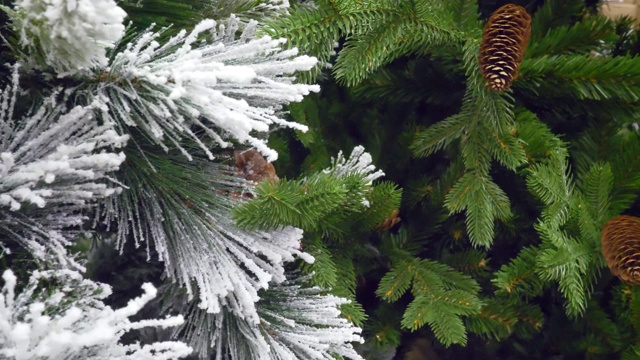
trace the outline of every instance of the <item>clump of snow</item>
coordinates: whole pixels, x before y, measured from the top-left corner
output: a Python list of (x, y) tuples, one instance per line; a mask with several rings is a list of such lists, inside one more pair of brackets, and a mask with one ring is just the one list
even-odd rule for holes
[(139, 312), (143, 306), (155, 297), (157, 290), (150, 284), (143, 284), (144, 294), (132, 300), (124, 308), (113, 310), (101, 301), (111, 293), (110, 286), (84, 279), (80, 273), (68, 270), (46, 271), (34, 271), (25, 288), (16, 295), (16, 276), (8, 269), (3, 274), (4, 284), (0, 298), (0, 358), (17, 360), (38, 359), (58, 360), (83, 359), (141, 359), (173, 359), (186, 357), (192, 352), (192, 348), (181, 342), (160, 342), (144, 345), (139, 344), (123, 345), (119, 343), (121, 336), (127, 331), (148, 327), (173, 327), (181, 325), (184, 320), (179, 316), (133, 322), (128, 319)]
[(114, 0), (17, 0), (14, 4), (14, 10), (8, 12), (12, 20), (12, 26), (19, 37), (20, 45), (27, 49), (31, 56), (35, 60), (34, 67), (44, 70), (51, 69), (60, 77), (71, 75), (98, 67), (103, 67), (107, 65), (106, 49), (111, 48), (124, 34), (125, 28), (123, 21), (127, 15), (125, 11), (118, 6)]

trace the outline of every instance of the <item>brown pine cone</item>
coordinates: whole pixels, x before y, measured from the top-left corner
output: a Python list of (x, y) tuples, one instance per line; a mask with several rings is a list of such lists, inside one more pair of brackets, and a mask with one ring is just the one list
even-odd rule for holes
[(503, 91), (509, 88), (517, 75), (517, 71), (524, 55), (531, 32), (531, 17), (522, 6), (508, 4), (501, 7), (491, 15), (484, 28), (479, 59), (481, 73), (486, 80), (487, 86), (496, 91)]
[(258, 182), (265, 180), (277, 180), (279, 179), (273, 164), (269, 163), (256, 149), (250, 149), (245, 151), (235, 151), (234, 153), (236, 173), (248, 180)]
[(632, 284), (640, 285), (640, 218), (626, 215), (621, 215), (610, 219), (603, 228), (601, 236), (602, 248), (602, 252), (610, 269), (612, 274), (616, 276), (625, 282)]

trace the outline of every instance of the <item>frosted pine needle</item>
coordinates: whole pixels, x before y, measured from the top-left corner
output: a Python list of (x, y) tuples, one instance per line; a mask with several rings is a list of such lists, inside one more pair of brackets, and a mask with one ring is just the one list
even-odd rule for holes
[(201, 359), (257, 359), (266, 360), (299, 359), (332, 360), (336, 354), (348, 359), (363, 360), (352, 347), (352, 342), (363, 342), (359, 328), (340, 316), (339, 306), (348, 302), (346, 299), (324, 294), (317, 288), (306, 288), (302, 286), (303, 278), (276, 285), (260, 293), (261, 299), (257, 304), (261, 322), (255, 324), (229, 312), (210, 314), (193, 307), (188, 315), (187, 321), (183, 327), (187, 340)]
[[(183, 140), (195, 141), (213, 159), (209, 141), (226, 148), (234, 140), (252, 145), (272, 162), (278, 154), (269, 148), (265, 141), (255, 136), (254, 132), (266, 132), (274, 125), (286, 126), (305, 131), (305, 126), (281, 119), (277, 112), (283, 104), (302, 100), (303, 96), (319, 89), (318, 85), (294, 84), (294, 77), (288, 76), (297, 71), (308, 70), (316, 64), (316, 59), (305, 56), (297, 56), (297, 50), (281, 50), (282, 40), (275, 40), (268, 37), (254, 38), (255, 22), (248, 24), (239, 40), (234, 35), (239, 23), (232, 17), (228, 23), (218, 26), (214, 20), (201, 21), (190, 34), (184, 30), (161, 45), (158, 40), (163, 31), (144, 33), (119, 53), (115, 54), (107, 72), (101, 75), (105, 80), (97, 91), (109, 98), (112, 116), (123, 126), (137, 126), (165, 150), (175, 146), (191, 159)], [(205, 135), (196, 135), (201, 130)]]
[(63, 105), (65, 99), (58, 101), (62, 94), (55, 93), (44, 99), (43, 103), (29, 114), (15, 114), (15, 105), (18, 100), (18, 66), (14, 66), (13, 83), (0, 91), (0, 229), (10, 234), (10, 238), (28, 248), (34, 255), (41, 257), (52, 251), (59, 261), (66, 257), (63, 247), (68, 244), (63, 232), (67, 226), (79, 226), (83, 220), (79, 212), (86, 209), (97, 199), (112, 195), (120, 189), (116, 186), (111, 186), (106, 179), (109, 173), (117, 170), (124, 160), (124, 154), (115, 152), (116, 148), (123, 147), (129, 137), (117, 135), (110, 124), (99, 126), (95, 115), (104, 109), (105, 103), (98, 98), (87, 106), (78, 106), (68, 109)]
[(131, 187), (119, 196), (108, 198), (101, 213), (109, 230), (117, 230), (118, 247), (122, 248), (125, 241), (133, 238), (137, 246), (145, 241), (151, 257), (150, 241), (154, 243), (153, 250), (164, 263), (169, 277), (185, 287), (190, 297), (197, 295), (199, 307), (215, 314), (225, 307), (252, 322), (259, 321), (255, 307), (260, 289), (268, 288), (269, 284), (285, 281), (284, 262), (293, 261), (297, 255), (312, 260), (298, 250), (303, 231), (290, 227), (272, 232), (249, 231), (238, 228), (232, 219), (231, 210), (249, 185), (242, 179), (233, 176), (233, 169), (200, 160), (188, 161), (182, 157), (158, 156), (147, 154), (147, 158), (162, 172), (140, 171), (147, 164), (134, 153), (128, 159), (131, 165), (124, 169), (123, 180)]
[(380, 170), (375, 171), (375, 165), (372, 164), (372, 158), (370, 154), (365, 151), (364, 147), (359, 145), (359, 146), (354, 147), (351, 154), (348, 159), (345, 158), (342, 151), (340, 151), (335, 159), (332, 159), (332, 167), (324, 171), (339, 176), (346, 176), (350, 174), (355, 174), (363, 176), (365, 182), (369, 183), (385, 175), (384, 172)]
[(51, 271), (35, 271), (31, 276), (26, 286), (19, 294), (15, 294), (17, 278), (9, 269), (3, 273), (4, 286), (0, 295), (0, 357), (4, 359), (26, 360), (33, 359), (63, 360), (100, 359), (173, 359), (186, 357), (193, 350), (182, 342), (162, 342), (142, 346), (138, 344), (126, 345), (120, 344), (120, 337), (129, 330), (150, 327), (174, 327), (183, 323), (182, 315), (163, 319), (153, 319), (133, 322), (128, 319), (139, 312), (143, 306), (156, 296), (156, 289), (150, 284), (143, 284), (144, 293), (139, 297), (130, 301), (126, 307), (115, 310), (103, 304), (102, 300), (111, 293), (109, 286), (84, 279), (79, 273), (67, 270)]
[[(335, 159), (332, 159), (332, 166), (329, 168), (324, 170), (325, 173), (329, 173), (339, 177), (342, 176), (352, 176), (354, 175), (362, 178), (364, 183), (369, 187), (373, 181), (385, 175), (382, 170), (376, 170), (375, 165), (372, 164), (372, 158), (370, 154), (365, 151), (364, 147), (359, 145), (354, 148), (348, 159), (345, 158), (342, 151), (340, 151)], [(362, 188), (362, 192), (360, 194), (361, 199), (361, 204), (366, 207), (370, 205), (365, 195), (366, 188)]]

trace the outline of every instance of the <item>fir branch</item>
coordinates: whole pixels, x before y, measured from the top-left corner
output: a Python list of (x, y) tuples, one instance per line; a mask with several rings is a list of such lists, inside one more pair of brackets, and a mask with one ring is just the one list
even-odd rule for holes
[(551, 33), (554, 29), (569, 25), (575, 20), (576, 14), (579, 14), (584, 7), (584, 2), (580, 0), (546, 0), (536, 12), (532, 20), (532, 25), (531, 42), (536, 43), (540, 39)]
[(315, 261), (312, 263), (303, 263), (301, 267), (304, 273), (311, 274), (310, 280), (314, 285), (324, 289), (334, 289), (338, 281), (337, 266), (334, 260), (331, 252), (323, 242), (321, 238), (317, 236), (312, 236), (306, 235), (304, 239), (304, 247), (305, 251), (314, 257)]
[(398, 263), (386, 273), (380, 281), (376, 294), (383, 299), (392, 302), (397, 301), (410, 288), (414, 273), (411, 269), (418, 265), (415, 259), (411, 261), (403, 262)]
[(489, 339), (502, 340), (511, 335), (514, 326), (517, 321), (517, 317), (513, 308), (498, 300), (494, 300), (489, 302), (482, 308), (482, 312), (478, 315), (467, 317), (464, 322), (466, 328), (469, 332), (477, 334)]
[(611, 201), (610, 194), (613, 189), (613, 185), (614, 179), (611, 167), (608, 163), (595, 163), (584, 177), (579, 185), (584, 196), (585, 200), (584, 208), (589, 214), (589, 220), (586, 219), (593, 228), (591, 233), (599, 233), (598, 229), (601, 229), (605, 222), (613, 215), (609, 210)]
[(457, 25), (458, 29), (462, 31), (472, 33), (481, 27), (479, 18), (478, 3), (474, 0), (453, 0), (445, 2), (446, 9), (452, 16), (452, 22)]
[[(528, 46), (525, 54), (525, 58), (532, 58), (544, 56), (567, 54), (583, 54), (598, 49), (603, 42), (610, 43), (616, 39), (613, 23), (609, 18), (602, 16), (588, 17), (582, 21), (572, 25), (567, 25), (554, 28), (548, 32), (545, 36), (540, 38), (534, 37)], [(538, 10), (536, 17), (541, 13)]]
[[(330, 168), (296, 181), (282, 180), (275, 182), (262, 182), (255, 190), (256, 198), (238, 206), (232, 211), (239, 226), (249, 229), (273, 229), (288, 226), (293, 226), (312, 231), (318, 231), (322, 234), (340, 238), (343, 232), (338, 225), (344, 219), (353, 217), (354, 222), (358, 221), (371, 205), (369, 198), (372, 192), (372, 181), (383, 175), (381, 171), (374, 171), (375, 167), (371, 163), (371, 156), (364, 152), (364, 147), (358, 146), (353, 151), (350, 157), (346, 160), (340, 152)], [(399, 194), (396, 190), (387, 188), (394, 196), (385, 201), (397, 202)], [(377, 202), (380, 198), (371, 198)]]
[(397, 300), (410, 288), (414, 298), (405, 311), (402, 321), (402, 326), (408, 329), (415, 330), (427, 324), (431, 327), (439, 341), (446, 346), (466, 343), (466, 332), (460, 316), (475, 314), (479, 312), (482, 304), (477, 295), (479, 288), (478, 284), (470, 277), (460, 273), (448, 266), (431, 260), (420, 260), (410, 257), (406, 257), (397, 263), (382, 279), (376, 293), (380, 297), (388, 301), (393, 302)]
[(466, 210), (467, 214), (466, 219), (466, 223), (470, 238), (474, 246), (479, 246), (490, 247), (493, 241), (494, 223), (495, 219), (508, 220), (511, 216), (510, 204), (506, 195), (491, 179), (476, 172), (469, 172), (462, 177), (454, 186), (448, 194), (445, 200), (445, 205), (449, 210), (451, 214), (457, 213)]
[(468, 331), (482, 336), (487, 339), (504, 340), (508, 337), (515, 334), (524, 337), (528, 337), (532, 334), (540, 330), (544, 325), (544, 319), (538, 306), (519, 301), (512, 301), (502, 298), (494, 298), (487, 301), (480, 314), (470, 316), (465, 318), (465, 325)]
[(525, 248), (513, 259), (507, 264), (502, 266), (498, 272), (494, 276), (492, 283), (498, 288), (496, 294), (511, 294), (532, 297), (540, 295), (543, 289), (544, 283), (536, 274), (536, 259), (540, 251), (538, 247), (531, 246)]
[(366, 196), (367, 201), (369, 206), (365, 207), (364, 211), (360, 212), (352, 218), (358, 224), (357, 229), (363, 231), (368, 231), (372, 230), (384, 222), (390, 216), (399, 209), (402, 195), (401, 189), (398, 189), (397, 185), (391, 182), (380, 182), (374, 185), (371, 190)]
[[(570, 316), (577, 316), (585, 311), (589, 295), (588, 289), (594, 278), (592, 267), (600, 266), (598, 246), (599, 230), (587, 223), (596, 221), (588, 213), (580, 209), (588, 205), (581, 200), (585, 196), (580, 190), (576, 190), (569, 174), (567, 160), (568, 156), (566, 148), (562, 147), (551, 154), (550, 160), (533, 166), (527, 179), (527, 183), (531, 190), (539, 196), (546, 205), (538, 222), (534, 226), (538, 232), (543, 242), (541, 250), (536, 259), (536, 272), (546, 281), (557, 281), (560, 289), (566, 300), (565, 304), (567, 312)], [(571, 218), (573, 214), (577, 214), (579, 224), (581, 221), (582, 238), (576, 238), (562, 228)], [(598, 200), (603, 194), (589, 196)], [(608, 187), (605, 181), (605, 193)], [(593, 192), (602, 192), (597, 190), (589, 190)], [(596, 188), (601, 186), (597, 183)]]
[(487, 273), (489, 269), (488, 265), (489, 261), (485, 252), (474, 249), (468, 249), (464, 251), (443, 255), (443, 262), (455, 269), (465, 274), (473, 276)]
[(595, 57), (588, 55), (562, 55), (546, 56), (523, 60), (520, 69), (520, 77), (522, 81), (513, 84), (517, 87), (521, 84), (537, 93), (543, 93), (547, 96), (571, 96), (580, 99), (607, 100), (616, 99), (629, 102), (636, 102), (640, 100), (640, 59), (622, 56), (618, 57)]
[[(275, 38), (287, 38), (286, 46), (299, 48), (303, 53), (317, 57), (319, 61), (318, 65), (309, 73), (301, 73), (302, 80), (306, 82), (314, 81), (318, 74), (321, 66), (327, 66), (330, 58), (334, 53), (335, 43), (341, 36), (352, 33), (359, 33), (392, 15), (394, 9), (383, 2), (369, 2), (367, 7), (360, 6), (349, 11), (341, 11), (335, 7), (331, 1), (320, 1), (315, 9), (301, 6), (291, 10), (288, 16), (279, 17), (267, 23), (262, 27), (261, 31)], [(339, 2), (339, 4), (346, 4), (346, 2)]]
[(263, 182), (255, 188), (256, 198), (237, 207), (232, 211), (239, 226), (249, 229), (276, 229), (287, 225), (311, 229), (318, 229), (326, 224), (321, 220), (345, 203), (348, 194), (345, 182), (336, 182), (334, 178), (327, 174), (319, 173), (302, 181), (289, 181), (285, 179), (275, 182)]
[(609, 214), (619, 214), (626, 209), (637, 199), (640, 188), (640, 160), (637, 156), (640, 151), (640, 133), (633, 131), (628, 131), (623, 128), (608, 126), (604, 127), (594, 124), (575, 142), (575, 149), (572, 153), (578, 173), (584, 173), (590, 170), (591, 164), (605, 162), (609, 165), (613, 174), (613, 182), (608, 205), (610, 209)]
[(417, 132), (415, 138), (410, 146), (414, 156), (421, 157), (426, 157), (446, 147), (454, 141), (460, 138), (465, 132), (468, 125), (465, 117), (461, 114), (456, 114), (422, 131)]
[(541, 121), (533, 112), (518, 108), (516, 118), (516, 136), (522, 141), (522, 145), (525, 151), (528, 160), (534, 163), (548, 161), (553, 154), (557, 154), (556, 150), (565, 146), (549, 128), (546, 124)]
[(460, 42), (460, 36), (429, 19), (419, 18), (418, 14), (400, 14), (395, 17), (391, 17), (377, 23), (375, 28), (365, 34), (355, 35), (347, 40), (344, 47), (338, 56), (333, 71), (337, 81), (348, 86), (357, 85), (371, 73), (382, 66), (402, 56), (425, 52), (424, 48), (446, 44)]

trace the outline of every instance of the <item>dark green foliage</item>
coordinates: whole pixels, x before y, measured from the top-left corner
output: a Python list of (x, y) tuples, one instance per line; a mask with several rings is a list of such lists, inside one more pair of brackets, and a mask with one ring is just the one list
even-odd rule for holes
[[(323, 92), (291, 107), (291, 117), (310, 126), (308, 134), (275, 133), (274, 138), (296, 151), (290, 163), (275, 166), (310, 174), (328, 164), (329, 155), (362, 143), (389, 179), (404, 189), (400, 212), (400, 226), (389, 233), (349, 235), (351, 247), (361, 254), (355, 268), (359, 286), (355, 291), (369, 316), (364, 333), (378, 346), (397, 345), (403, 348), (412, 336), (429, 336), (445, 345), (467, 343), (467, 349), (437, 347), (444, 358), (524, 358), (633, 356), (639, 347), (629, 319), (633, 303), (613, 300), (617, 280), (609, 275), (600, 250), (600, 228), (610, 217), (626, 212), (637, 215), (640, 190), (640, 137), (637, 127), (640, 88), (636, 33), (597, 14), (581, 0), (518, 2), (533, 14), (532, 37), (512, 90), (502, 94), (490, 91), (479, 74), (477, 57), (483, 19), (506, 2), (494, 1), (414, 1), (399, 3), (381, 1), (316, 1), (317, 10), (300, 7), (263, 30), (287, 38), (294, 45), (330, 61), (333, 41), (340, 40), (330, 81), (321, 82)], [(322, 258), (337, 254), (328, 245)], [(465, 305), (443, 299), (465, 300)], [(454, 286), (445, 279), (456, 279)]]

